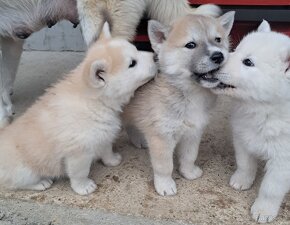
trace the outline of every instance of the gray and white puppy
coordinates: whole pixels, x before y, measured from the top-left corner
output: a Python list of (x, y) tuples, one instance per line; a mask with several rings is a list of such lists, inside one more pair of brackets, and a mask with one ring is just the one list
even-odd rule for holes
[(229, 12), (216, 19), (212, 17), (199, 15), (187, 15), (175, 21), (171, 27), (167, 27), (156, 21), (149, 21), (148, 32), (152, 47), (159, 57), (160, 72), (154, 80), (140, 88), (124, 111), (124, 122), (131, 140), (138, 148), (146, 146), (145, 140), (147, 141), (154, 173), (154, 183), (156, 191), (161, 195), (174, 195), (177, 191), (175, 182), (172, 178), (173, 164), (173, 154), (176, 147), (179, 154), (179, 171), (185, 178), (191, 180), (202, 176), (202, 170), (194, 164), (197, 157), (199, 145), (203, 131), (209, 120), (210, 112), (214, 105), (216, 97), (209, 89), (203, 87), (209, 87), (213, 79), (210, 74), (220, 68), (228, 58), (229, 41), (228, 37), (234, 21), (234, 12)]
[(0, 57), (0, 128), (5, 126), (9, 121), (13, 113), (12, 105), (10, 97), (22, 50), (24, 39), (28, 38), (32, 33), (37, 31), (46, 26), (50, 27), (59, 21), (65, 19), (71, 21), (75, 27), (78, 23), (78, 16), (76, 6), (76, 0), (0, 0), (0, 39), (2, 51), (2, 57)]

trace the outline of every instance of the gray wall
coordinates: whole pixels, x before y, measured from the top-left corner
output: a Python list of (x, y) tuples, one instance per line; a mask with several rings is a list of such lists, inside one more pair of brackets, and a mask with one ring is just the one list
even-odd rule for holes
[(86, 48), (80, 30), (80, 26), (74, 29), (71, 23), (66, 21), (62, 21), (51, 28), (45, 28), (38, 32), (36, 32), (27, 39), (24, 46), (24, 50), (32, 50), (53, 51), (84, 51)]

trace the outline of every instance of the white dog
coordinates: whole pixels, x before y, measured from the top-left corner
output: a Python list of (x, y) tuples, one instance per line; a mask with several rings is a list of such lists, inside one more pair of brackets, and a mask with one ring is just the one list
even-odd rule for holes
[(112, 38), (106, 22), (98, 42), (93, 44), (89, 50), (84, 60), (77, 69), (73, 71), (61, 81), (51, 88), (25, 113), (9, 126), (3, 129), (0, 134), (0, 185), (7, 188), (16, 189), (44, 190), (52, 184), (51, 178), (67, 175), (70, 179), (72, 189), (77, 193), (82, 195), (92, 193), (96, 187), (95, 182), (88, 178), (91, 164), (94, 159), (101, 159), (105, 165), (116, 166), (121, 162), (121, 155), (112, 152), (112, 144), (120, 129), (121, 123), (119, 116), (123, 105), (127, 103), (135, 90), (153, 77), (157, 70), (154, 62), (152, 53), (137, 51), (134, 45), (125, 40)]
[(159, 57), (160, 72), (154, 80), (141, 87), (136, 93), (133, 99), (124, 110), (124, 121), (131, 141), (138, 147), (142, 147), (146, 145), (141, 134), (142, 133), (147, 141), (154, 173), (154, 183), (157, 193), (161, 195), (174, 195), (177, 191), (175, 182), (172, 178), (173, 164), (173, 154), (176, 147), (179, 154), (180, 172), (186, 179), (196, 179), (202, 175), (202, 171), (195, 163), (198, 152), (200, 140), (204, 129), (209, 119), (210, 111), (214, 106), (216, 96), (203, 86), (212, 80), (207, 76), (221, 67), (228, 58), (229, 41), (228, 37), (234, 21), (234, 12), (229, 12), (218, 18), (200, 15), (187, 15), (176, 20), (170, 28), (156, 21), (149, 21), (148, 32), (152, 47)]
[(212, 89), (214, 93), (226, 95), (230, 96), (234, 98), (234, 103), (232, 118), (232, 125), (237, 164), (237, 169), (230, 180), (230, 184), (234, 189), (243, 190), (250, 188), (255, 178), (257, 167), (257, 157), (267, 161), (265, 168), (266, 172), (260, 188), (259, 193), (251, 209), (251, 213), (254, 220), (262, 223), (272, 221), (277, 216), (279, 208), (285, 195), (290, 190), (290, 38), (285, 35), (271, 31), (268, 23), (263, 21), (256, 32), (249, 34), (243, 39), (235, 51), (230, 57), (223, 69), (216, 73), (216, 77), (220, 82), (216, 88)]

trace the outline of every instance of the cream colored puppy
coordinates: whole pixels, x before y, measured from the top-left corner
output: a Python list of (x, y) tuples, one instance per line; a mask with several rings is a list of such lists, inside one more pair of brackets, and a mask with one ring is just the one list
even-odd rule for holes
[(172, 178), (173, 164), (173, 152), (177, 146), (180, 164), (179, 171), (185, 178), (191, 180), (202, 176), (202, 170), (195, 163), (201, 138), (204, 128), (208, 122), (210, 110), (213, 108), (216, 98), (207, 87), (211, 86), (213, 80), (211, 73), (219, 69), (224, 63), (228, 57), (228, 51), (229, 43), (228, 38), (234, 19), (234, 12), (229, 12), (216, 19), (211, 17), (199, 15), (188, 15), (177, 20), (172, 27), (165, 26), (156, 21), (150, 21), (148, 29), (149, 36), (153, 49), (158, 55), (161, 72), (153, 81), (145, 85), (137, 92), (125, 111), (124, 118), (128, 133), (132, 141), (138, 148), (146, 145), (141, 133), (143, 133), (148, 143), (154, 174), (154, 183), (156, 191), (161, 195), (174, 195), (177, 191), (175, 182)]
[(108, 23), (105, 23), (100, 40), (91, 46), (83, 62), (73, 71), (53, 87), (47, 90), (46, 94), (39, 99), (28, 111), (0, 133), (0, 185), (10, 189), (44, 190), (50, 187), (52, 183), (52, 178), (67, 175), (70, 179), (72, 189), (77, 193), (83, 195), (91, 193), (97, 188), (94, 181), (88, 178), (91, 164), (94, 159), (101, 159), (106, 166), (117, 166), (121, 161), (121, 155), (112, 152), (112, 144), (120, 129), (120, 121), (119, 114), (122, 110), (122, 106), (127, 103), (136, 89), (154, 76), (156, 71), (152, 53), (139, 52), (133, 45), (124, 40), (111, 38)]

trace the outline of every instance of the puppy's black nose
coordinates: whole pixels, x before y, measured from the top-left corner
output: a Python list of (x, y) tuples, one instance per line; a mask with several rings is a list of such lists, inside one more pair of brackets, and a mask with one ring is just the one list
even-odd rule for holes
[(217, 64), (221, 64), (223, 62), (224, 58), (223, 54), (220, 52), (214, 52), (210, 58), (213, 62)]

